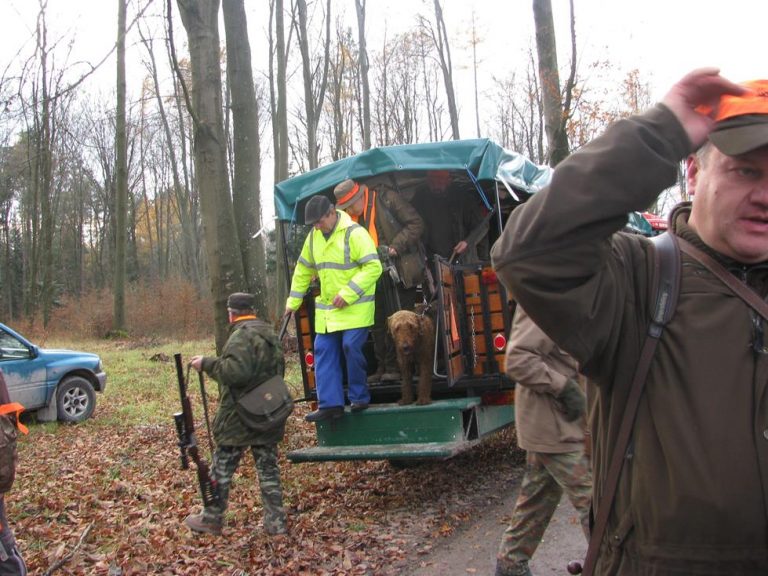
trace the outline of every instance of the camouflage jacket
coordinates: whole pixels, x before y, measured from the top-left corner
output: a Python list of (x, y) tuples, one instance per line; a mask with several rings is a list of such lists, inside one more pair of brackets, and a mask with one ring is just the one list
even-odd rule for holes
[(204, 372), (217, 381), (219, 388), (219, 407), (214, 421), (213, 432), (217, 445), (234, 446), (245, 446), (278, 443), (284, 435), (284, 426), (268, 434), (257, 433), (245, 426), (238, 415), (235, 406), (236, 398), (245, 392), (276, 374), (283, 375), (285, 367), (282, 347), (272, 327), (254, 317), (249, 316), (240, 318), (230, 326), (230, 335), (219, 357), (203, 357), (202, 366)]

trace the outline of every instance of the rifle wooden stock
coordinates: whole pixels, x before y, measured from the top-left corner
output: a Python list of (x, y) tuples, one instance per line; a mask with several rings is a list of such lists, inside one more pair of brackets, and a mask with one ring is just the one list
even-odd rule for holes
[(194, 422), (184, 374), (181, 354), (177, 353), (174, 356), (182, 408), (182, 412), (173, 414), (179, 440), (178, 444), (181, 452), (181, 461), (182, 469), (189, 468), (188, 457), (192, 459), (196, 466), (199, 485), (204, 506), (208, 507), (219, 504), (219, 498), (216, 480), (211, 477), (209, 467), (200, 455), (194, 430)]

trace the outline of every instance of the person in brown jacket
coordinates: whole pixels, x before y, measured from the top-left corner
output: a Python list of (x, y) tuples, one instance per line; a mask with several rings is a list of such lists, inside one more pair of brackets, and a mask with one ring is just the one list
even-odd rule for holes
[(380, 276), (376, 291), (375, 318), (372, 332), (377, 369), (368, 379), (368, 383), (399, 380), (400, 376), (394, 343), (387, 330), (387, 317), (399, 310), (413, 310), (419, 298), (417, 285), (423, 282), (425, 264), (418, 247), (424, 230), (424, 222), (417, 212), (400, 194), (387, 188), (373, 189), (363, 183), (348, 179), (336, 186), (334, 190), (337, 208), (348, 213), (352, 219), (365, 228), (374, 240), (383, 262), (390, 262), (395, 265), (396, 279), (387, 270)]
[(538, 325), (577, 361), (590, 382), (594, 511), (597, 517), (605, 505), (609, 511), (607, 529), (599, 547), (595, 575), (768, 575), (768, 351), (765, 340), (766, 322), (707, 268), (683, 252), (678, 304), (660, 339), (648, 373), (613, 502), (601, 502), (609, 460), (622, 420), (630, 386), (655, 307), (651, 292), (656, 256), (651, 242), (642, 236), (619, 233), (629, 212), (647, 209), (661, 192), (675, 184), (681, 160), (686, 159), (686, 185), (694, 203), (678, 206), (670, 216), (669, 231), (720, 262), (763, 300), (768, 296), (768, 79), (737, 85), (720, 76), (716, 68), (692, 71), (673, 86), (661, 102), (645, 113), (615, 122), (604, 134), (559, 164), (548, 187), (513, 212), (491, 254), (498, 275)]
[(515, 314), (506, 351), (505, 368), (507, 375), (516, 382), (515, 399), (516, 433), (519, 447), (527, 451), (525, 473), (510, 524), (502, 536), (497, 557), (496, 576), (525, 576), (531, 574), (528, 566), (565, 491), (578, 513), (585, 536), (589, 536), (589, 515), (592, 485), (589, 462), (584, 452), (584, 419), (586, 399), (578, 383), (578, 363), (553, 342), (518, 305)]

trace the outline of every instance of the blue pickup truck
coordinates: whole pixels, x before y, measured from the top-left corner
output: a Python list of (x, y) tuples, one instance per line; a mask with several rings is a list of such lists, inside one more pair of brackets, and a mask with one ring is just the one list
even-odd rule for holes
[(57, 420), (67, 422), (80, 422), (89, 418), (94, 411), (96, 402), (95, 391), (103, 392), (106, 385), (106, 376), (99, 356), (91, 353), (40, 348), (0, 322), (0, 367), (7, 385), (11, 401), (21, 403), (27, 411), (37, 411), (39, 420)]

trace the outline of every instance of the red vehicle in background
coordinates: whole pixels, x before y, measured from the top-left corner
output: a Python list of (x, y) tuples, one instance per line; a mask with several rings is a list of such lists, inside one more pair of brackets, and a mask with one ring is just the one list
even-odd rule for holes
[(649, 223), (653, 231), (654, 235), (660, 234), (666, 231), (668, 227), (668, 222), (664, 217), (653, 214), (649, 212), (645, 212), (641, 214)]

